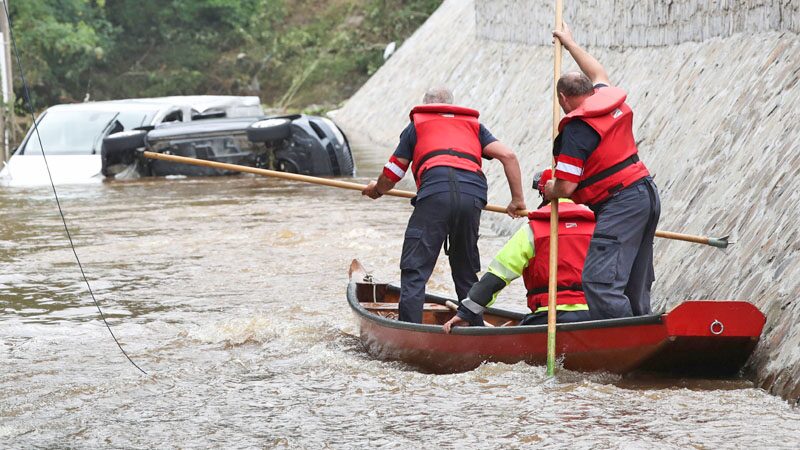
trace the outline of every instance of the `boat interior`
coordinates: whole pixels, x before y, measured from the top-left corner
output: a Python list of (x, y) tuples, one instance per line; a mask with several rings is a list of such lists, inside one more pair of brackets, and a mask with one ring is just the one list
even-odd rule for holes
[[(369, 313), (389, 319), (398, 319), (398, 306), (400, 291), (398, 286), (391, 284), (375, 283), (368, 281), (356, 282), (356, 293), (358, 301)], [(434, 325), (442, 325), (452, 318), (458, 306), (452, 299), (427, 293), (423, 309), (423, 324)], [(504, 311), (490, 308), (484, 315), (484, 321), (488, 327), (504, 327), (517, 325), (522, 318), (524, 314), (508, 311)]]

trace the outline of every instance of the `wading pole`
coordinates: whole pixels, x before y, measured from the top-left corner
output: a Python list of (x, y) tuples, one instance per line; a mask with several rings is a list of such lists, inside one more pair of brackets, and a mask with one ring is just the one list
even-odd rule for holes
[[(550, 201), (551, 208), (549, 252), (548, 312), (547, 351), (546, 370), (547, 376), (554, 377), (555, 369), (556, 335), (556, 313), (558, 252), (558, 208), (559, 200), (556, 198)], [(557, 82), (560, 76), (561, 66), (562, 46), (560, 41), (557, 37), (554, 41), (555, 47), (553, 79), (553, 131), (552, 136), (554, 141), (558, 133), (558, 127), (560, 119), (560, 106), (558, 101)], [(562, 24), (563, 0), (557, 0), (555, 8), (555, 30), (562, 30)], [(553, 158), (552, 172), (555, 176), (556, 161)]]
[[(338, 180), (264, 169), (187, 157), (145, 151), (142, 155), (148, 158), (168, 161), (172, 162), (220, 169), (283, 179), (352, 190), (362, 191), (366, 185)], [(717, 238), (684, 234), (658, 230), (656, 234), (657, 237), (690, 242), (724, 248), (730, 244), (727, 237)], [(393, 189), (383, 194), (385, 195), (411, 199), (416, 196), (415, 192)], [(506, 208), (498, 205), (488, 204), (483, 209), (491, 212), (506, 213)], [(525, 217), (530, 212), (526, 210), (518, 210), (518, 215)]]

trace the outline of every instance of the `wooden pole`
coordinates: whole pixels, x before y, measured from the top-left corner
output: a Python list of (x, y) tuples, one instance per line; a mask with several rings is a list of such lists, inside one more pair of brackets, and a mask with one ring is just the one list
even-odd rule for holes
[[(142, 155), (148, 158), (168, 161), (176, 163), (188, 164), (253, 174), (283, 179), (352, 190), (362, 191), (367, 185), (338, 180), (290, 173), (212, 161), (145, 151)], [(724, 248), (730, 244), (726, 237), (720, 238), (714, 238), (657, 230), (656, 235), (657, 237), (690, 242)], [(417, 195), (413, 192), (393, 189), (383, 194), (385, 195), (411, 199)], [(506, 213), (506, 208), (498, 205), (488, 204), (483, 209), (491, 212)], [(528, 215), (529, 211), (519, 209), (518, 214), (523, 217)]]
[[(218, 162), (194, 158), (144, 151), (142, 155), (148, 158), (180, 163), (254, 174), (294, 181), (298, 181), (346, 189), (361, 191), (366, 187), (366, 185), (338, 180), (291, 173)], [(417, 194), (412, 192), (393, 189), (384, 194), (387, 195), (406, 198), (413, 198)]]
[[(548, 310), (547, 353), (547, 376), (554, 376), (555, 370), (556, 330), (556, 317), (558, 250), (558, 201), (556, 197), (551, 203), (549, 254)], [(553, 129), (552, 136), (554, 141), (558, 133), (558, 127), (560, 119), (560, 108), (556, 86), (561, 73), (562, 47), (560, 39), (554, 39), (555, 48), (553, 79)], [(555, 8), (555, 30), (562, 30), (563, 0), (557, 0)], [(552, 173), (555, 174), (556, 162), (553, 158)]]

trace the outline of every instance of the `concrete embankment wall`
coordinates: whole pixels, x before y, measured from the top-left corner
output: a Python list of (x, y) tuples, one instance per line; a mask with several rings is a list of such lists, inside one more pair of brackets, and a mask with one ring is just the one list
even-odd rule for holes
[[(641, 155), (659, 184), (664, 208), (659, 229), (716, 236), (731, 234), (737, 243), (726, 251), (675, 241), (657, 240), (654, 306), (666, 309), (683, 300), (705, 298), (750, 300), (768, 315), (765, 331), (749, 367), (757, 384), (796, 403), (800, 397), (800, 177), (800, 1), (761, 0), (719, 1), (592, 0), (566, 3), (565, 17), (577, 38), (607, 67), (612, 83), (629, 91), (628, 101), (635, 111), (635, 131)], [(552, 105), (552, 2), (536, 0), (447, 0), (338, 113), (337, 120), (352, 134), (370, 139), (387, 158), (408, 118), (408, 112), (430, 85), (445, 84), (453, 88), (458, 103), (480, 109), (484, 125), (519, 154), (526, 187), (535, 171), (549, 164)], [(486, 163), (492, 203), (504, 204), (509, 198), (500, 163)], [(509, 232), (520, 224), (488, 213), (483, 217), (496, 229)], [(539, 200), (528, 190), (528, 207), (534, 207)], [(564, 71), (576, 69), (574, 63), (565, 55)]]

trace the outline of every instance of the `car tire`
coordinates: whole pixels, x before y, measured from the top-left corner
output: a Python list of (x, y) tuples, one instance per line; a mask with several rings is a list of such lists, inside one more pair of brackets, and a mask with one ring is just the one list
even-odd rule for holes
[(291, 120), (286, 118), (273, 118), (258, 121), (250, 125), (246, 131), (248, 139), (252, 142), (262, 142), (277, 141), (285, 139), (291, 136)]
[(103, 146), (106, 151), (110, 153), (114, 153), (120, 151), (133, 150), (138, 148), (145, 147), (145, 138), (148, 132), (145, 130), (129, 130), (111, 134), (103, 139)]
[(341, 155), (343, 157), (339, 160), (339, 164), (340, 170), (339, 176), (354, 176), (355, 166), (351, 150), (349, 145), (345, 144), (341, 151)]

